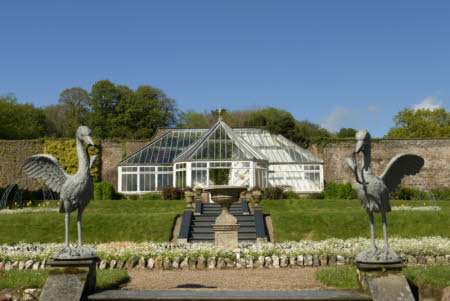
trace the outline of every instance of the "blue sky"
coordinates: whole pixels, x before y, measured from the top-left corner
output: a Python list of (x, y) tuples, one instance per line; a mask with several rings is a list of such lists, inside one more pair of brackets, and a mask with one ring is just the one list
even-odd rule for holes
[(67, 88), (79, 86), (89, 91), (94, 82), (105, 79), (134, 88), (140, 85), (150, 85), (160, 88), (170, 97), (174, 98), (181, 110), (192, 109), (205, 112), (221, 106), (229, 110), (246, 109), (254, 105), (273, 106), (290, 111), (297, 120), (310, 120), (334, 131), (342, 127), (367, 128), (374, 137), (382, 137), (393, 125), (392, 117), (400, 110), (406, 107), (413, 108), (418, 105), (448, 107), (450, 96), (450, 1), (250, 1), (231, 1), (0, 1), (0, 94), (14, 93), (21, 102), (31, 102), (40, 107), (56, 103), (60, 92)]

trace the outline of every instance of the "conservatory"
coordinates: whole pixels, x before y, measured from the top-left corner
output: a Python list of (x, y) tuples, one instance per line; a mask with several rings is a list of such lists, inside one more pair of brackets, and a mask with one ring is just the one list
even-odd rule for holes
[(310, 153), (281, 135), (277, 135), (258, 128), (231, 128), (221, 118), (209, 129), (192, 129), (174, 128), (158, 129), (164, 133), (141, 149), (120, 161), (118, 165), (118, 182), (119, 191), (125, 194), (143, 194), (157, 191), (166, 186), (186, 187), (185, 186), (206, 188), (211, 185), (245, 185), (250, 188), (256, 186), (263, 188), (268, 187), (283, 186), (298, 193), (308, 193), (319, 192), (323, 190), (323, 160)]

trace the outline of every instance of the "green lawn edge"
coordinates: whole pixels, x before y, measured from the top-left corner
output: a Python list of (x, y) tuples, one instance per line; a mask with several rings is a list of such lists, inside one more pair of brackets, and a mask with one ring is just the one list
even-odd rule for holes
[[(0, 290), (8, 288), (42, 288), (44, 285), (48, 275), (48, 270), (42, 270), (38, 271), (32, 270), (13, 270), (9, 271), (4, 271), (0, 273)], [(130, 280), (127, 270), (97, 270), (96, 283), (96, 289), (99, 290), (117, 288)]]
[[(442, 264), (437, 264), (418, 266), (407, 266), (402, 272), (408, 280), (415, 285), (426, 284), (435, 288), (444, 288), (450, 286), (450, 264), (446, 263), (440, 263)], [(342, 266), (340, 267), (323, 268), (315, 271), (315, 278), (323, 284), (340, 289), (357, 289), (358, 287), (356, 266)]]

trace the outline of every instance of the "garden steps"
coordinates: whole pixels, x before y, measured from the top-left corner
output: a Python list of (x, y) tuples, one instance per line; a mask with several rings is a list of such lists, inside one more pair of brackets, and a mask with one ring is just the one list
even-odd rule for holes
[[(192, 219), (189, 228), (189, 232), (188, 241), (194, 243), (207, 242), (214, 243), (214, 230), (212, 226), (221, 212), (221, 208), (220, 205), (213, 203), (204, 203), (202, 206), (202, 211), (201, 215), (195, 215)], [(237, 222), (240, 226), (238, 233), (238, 241), (241, 242), (247, 241), (256, 242), (256, 228), (254, 215), (249, 214), (244, 216), (241, 203), (235, 203), (231, 205), (229, 212), (237, 218)]]

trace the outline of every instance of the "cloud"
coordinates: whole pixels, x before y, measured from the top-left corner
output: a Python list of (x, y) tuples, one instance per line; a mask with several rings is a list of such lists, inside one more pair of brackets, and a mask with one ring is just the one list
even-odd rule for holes
[(349, 108), (342, 106), (336, 106), (333, 111), (326, 116), (320, 126), (332, 132), (338, 132), (342, 128), (353, 128), (357, 129), (366, 128), (371, 128), (375, 129), (379, 127), (379, 114), (380, 108), (375, 105), (370, 105), (366, 107), (359, 110)]
[(324, 120), (321, 125), (321, 127), (331, 131), (337, 131), (341, 128), (347, 126), (345, 126), (348, 122), (348, 120), (350, 120), (359, 114), (358, 113), (358, 112), (342, 106), (337, 106)]
[(414, 111), (416, 111), (420, 109), (433, 110), (431, 111), (441, 108), (442, 102), (443, 101), (438, 101), (437, 97), (433, 96), (429, 96), (422, 100), (423, 101), (418, 104), (415, 104), (414, 107)]
[(374, 112), (378, 111), (378, 107), (374, 105), (371, 105), (367, 107), (367, 111), (370, 112)]

